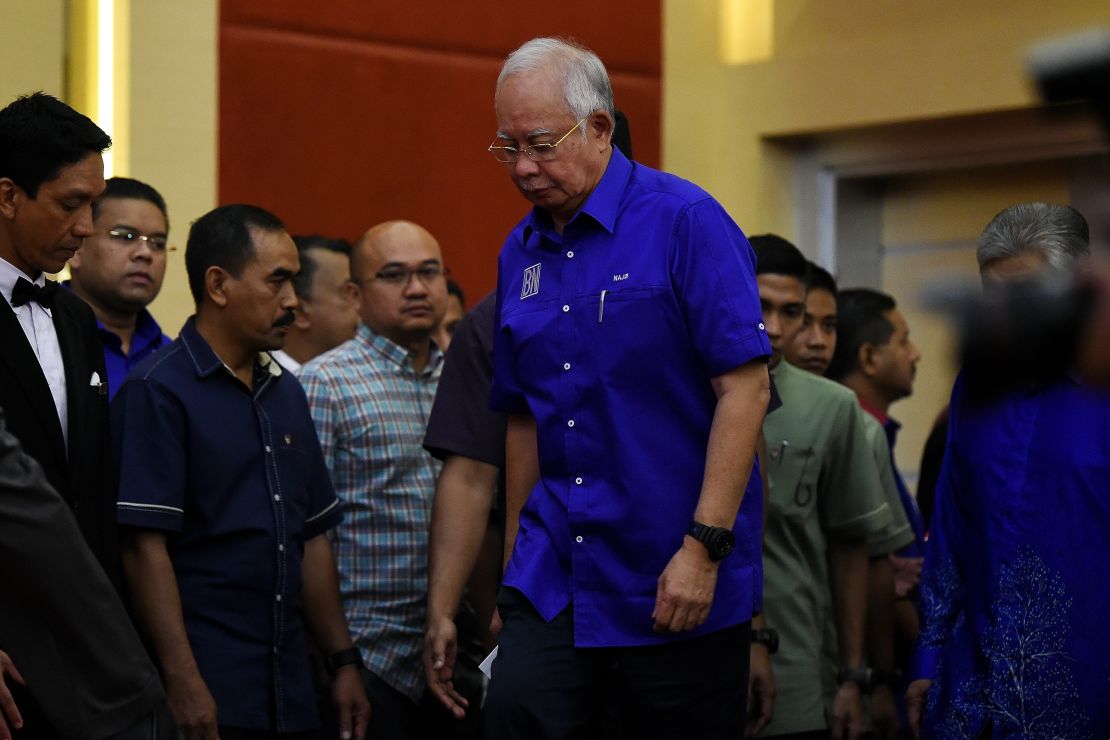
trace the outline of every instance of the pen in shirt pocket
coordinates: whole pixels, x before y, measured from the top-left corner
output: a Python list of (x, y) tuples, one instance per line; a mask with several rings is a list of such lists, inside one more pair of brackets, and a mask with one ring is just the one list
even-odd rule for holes
[(606, 294), (607, 294), (608, 290), (602, 290), (600, 295), (599, 306), (598, 323), (602, 323), (603, 321), (604, 306)]

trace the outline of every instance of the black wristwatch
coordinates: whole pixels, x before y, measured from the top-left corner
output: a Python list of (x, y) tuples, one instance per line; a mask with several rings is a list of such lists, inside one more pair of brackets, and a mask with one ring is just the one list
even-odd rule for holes
[(333, 676), (336, 674), (339, 668), (349, 665), (354, 665), (358, 668), (363, 668), (364, 666), (360, 650), (356, 647), (352, 647), (347, 649), (339, 651), (328, 656), (325, 660), (325, 666), (329, 674)]
[(704, 545), (707, 549), (710, 560), (714, 562), (719, 562), (733, 551), (735, 547), (735, 538), (731, 530), (721, 527), (711, 526), (694, 521), (688, 529), (687, 534)]
[(776, 630), (769, 628), (763, 629), (753, 629), (751, 632), (751, 644), (761, 644), (765, 646), (769, 654), (773, 655), (779, 650), (779, 637)]
[(856, 683), (862, 693), (870, 693), (872, 685), (873, 672), (871, 668), (864, 666), (850, 668), (846, 667), (840, 668), (837, 675), (837, 682), (839, 686), (848, 682)]

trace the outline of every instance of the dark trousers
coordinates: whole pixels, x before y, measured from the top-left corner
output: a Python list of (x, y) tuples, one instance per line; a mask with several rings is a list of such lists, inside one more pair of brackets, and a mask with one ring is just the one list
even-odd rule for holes
[(311, 740), (314, 734), (312, 731), (297, 733), (279, 733), (269, 730), (261, 730), (232, 727), (221, 725), (218, 729), (220, 740)]
[(486, 740), (585, 740), (596, 737), (599, 716), (612, 715), (603, 704), (604, 696), (616, 701), (619, 737), (640, 740), (738, 740), (744, 735), (750, 644), (750, 622), (696, 638), (659, 645), (623, 648), (574, 648), (572, 607), (546, 622), (520, 592), (505, 588), (497, 602), (504, 626), (498, 637), (499, 653), (495, 661), (485, 707)]

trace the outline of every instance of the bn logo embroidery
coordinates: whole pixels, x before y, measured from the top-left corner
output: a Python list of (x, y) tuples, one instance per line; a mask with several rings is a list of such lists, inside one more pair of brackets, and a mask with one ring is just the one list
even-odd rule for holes
[(522, 300), (539, 293), (539, 288), (542, 263), (538, 263), (528, 268), (524, 271), (522, 284), (521, 299)]

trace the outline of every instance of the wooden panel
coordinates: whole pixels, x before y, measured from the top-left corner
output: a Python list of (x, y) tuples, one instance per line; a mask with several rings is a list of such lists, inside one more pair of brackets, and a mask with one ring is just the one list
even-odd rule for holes
[[(491, 28), (488, 14), (474, 12), (475, 3), (428, 2), (407, 16), (381, 3), (338, 2), (328, 6), (328, 17), (316, 17), (320, 9), (283, 2), (251, 2), (222, 3), (220, 77), (220, 202), (253, 202), (276, 212), (294, 232), (320, 232), (354, 239), (372, 224), (391, 218), (407, 218), (426, 226), (441, 241), (447, 262), (472, 304), (495, 284), (496, 256), (506, 234), (529, 207), (485, 149), (494, 134), (493, 89), (500, 65), (507, 52), (535, 33), (566, 33), (569, 28), (533, 29), (519, 17)], [(613, 6), (598, 12), (575, 35), (589, 46), (591, 33), (606, 40), (595, 47), (607, 62), (606, 43), (619, 63), (610, 68), (617, 104), (630, 117), (637, 159), (655, 167), (659, 160), (660, 81), (659, 7), (652, 2), (646, 18), (641, 3), (627, 33), (608, 33), (617, 16)], [(584, 5), (563, 12), (564, 23), (590, 15)], [(610, 5), (634, 7), (630, 0)]]

